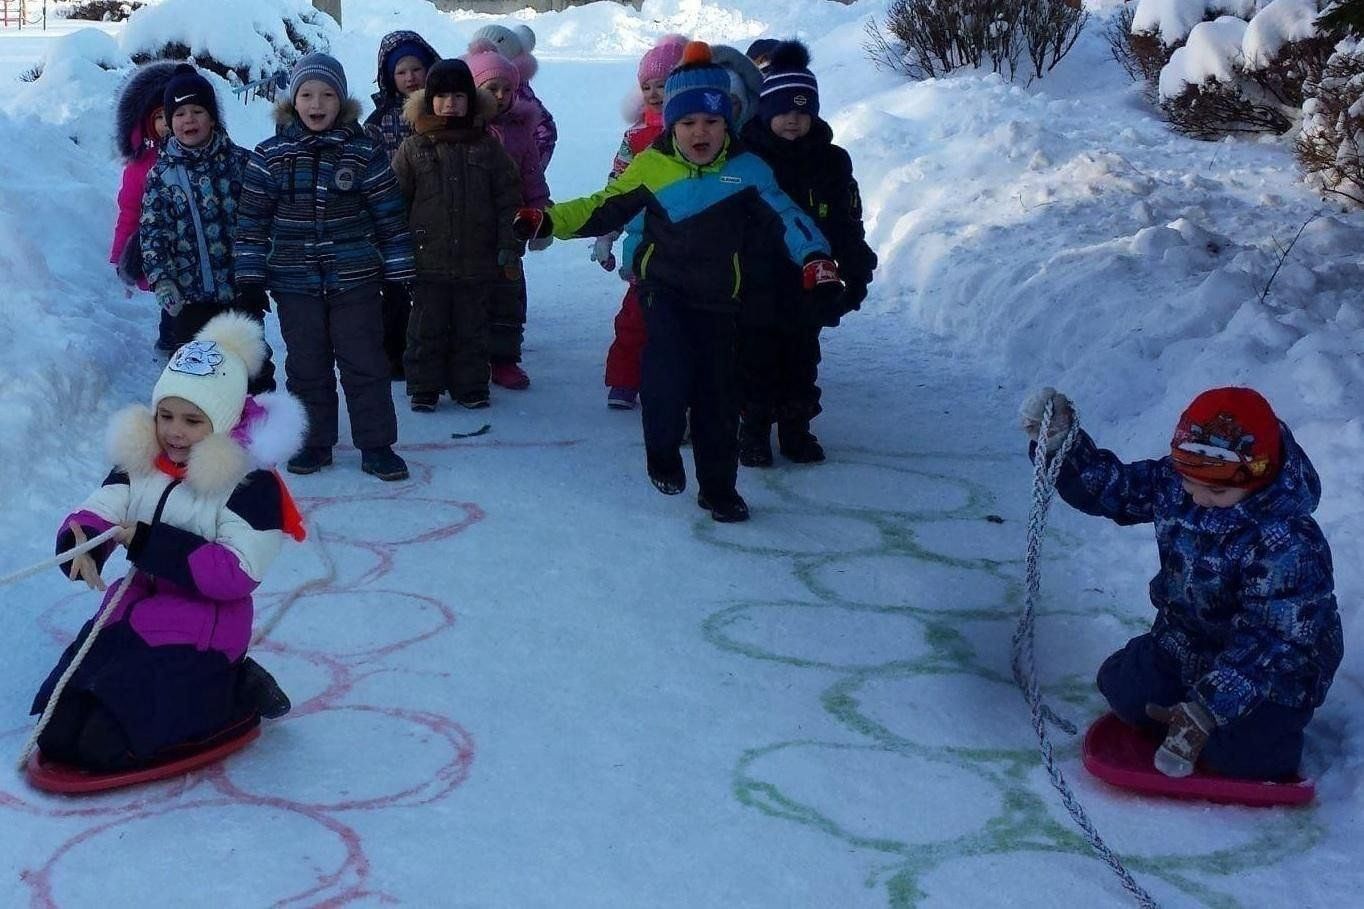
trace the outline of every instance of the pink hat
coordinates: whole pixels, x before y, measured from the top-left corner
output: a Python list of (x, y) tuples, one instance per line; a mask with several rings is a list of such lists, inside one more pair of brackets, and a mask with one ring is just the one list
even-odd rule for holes
[(507, 58), (497, 51), (492, 44), (484, 42), (476, 42), (470, 45), (470, 50), (463, 58), (469, 67), (477, 86), (481, 86), (493, 78), (500, 77), (508, 80), (514, 92), (520, 86), (521, 78), (518, 68)]
[(638, 81), (642, 84), (647, 81), (658, 78), (665, 78), (677, 65), (681, 59), (683, 50), (687, 43), (687, 37), (677, 34), (669, 34), (659, 39), (655, 46), (642, 56), (638, 69)]

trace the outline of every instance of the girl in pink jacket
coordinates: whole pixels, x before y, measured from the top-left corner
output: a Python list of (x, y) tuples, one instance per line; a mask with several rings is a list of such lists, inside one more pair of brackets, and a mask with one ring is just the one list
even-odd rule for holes
[[(164, 90), (176, 66), (175, 61), (155, 61), (139, 67), (122, 87), (117, 103), (115, 136), (118, 152), (124, 164), (121, 186), (117, 197), (118, 211), (110, 257), (120, 277), (130, 288), (135, 286), (146, 292), (149, 288), (142, 267), (141, 246), (137, 239), (138, 225), (146, 176), (155, 162), (161, 146), (170, 131), (162, 107)], [(173, 351), (173, 318), (158, 307), (161, 315), (156, 350), (167, 355)]]
[[(303, 539), (303, 527), (294, 503), (273, 465), (292, 454), (300, 444), (304, 421), (302, 406), (287, 394), (246, 395), (247, 377), (264, 363), (265, 347), (260, 324), (240, 312), (218, 315), (190, 342), (174, 353), (152, 392), (151, 407), (132, 406), (115, 415), (108, 437), (113, 469), (100, 488), (63, 522), (57, 541), (59, 553), (114, 527), (136, 573), (108, 590), (104, 604), (122, 597), (62, 693), (37, 744), (46, 758), (95, 772), (112, 772), (157, 762), (169, 749), (201, 742), (287, 712), (290, 704), (267, 671), (246, 656), (253, 620), (252, 594), (288, 536)], [(68, 576), (102, 590), (101, 567), (117, 545), (111, 541), (71, 562)], [(35, 714), (45, 709), (59, 680), (93, 626), (87, 623), (40, 689), (32, 708)]]
[[(519, 95), (520, 71), (490, 43), (474, 42), (464, 59), (469, 67), (479, 91), (488, 93), (496, 100), (498, 112), (488, 124), (519, 169), (524, 204), (532, 209), (549, 204), (550, 192), (545, 177), (541, 153), (536, 143), (536, 131), (542, 116), (537, 105)], [(503, 278), (495, 286), (489, 310), (489, 342), (491, 382), (505, 388), (519, 390), (529, 387), (530, 378), (520, 365), (527, 304), (527, 293), (523, 270), (519, 262), (506, 265)], [(549, 244), (532, 241), (531, 249), (541, 249)]]

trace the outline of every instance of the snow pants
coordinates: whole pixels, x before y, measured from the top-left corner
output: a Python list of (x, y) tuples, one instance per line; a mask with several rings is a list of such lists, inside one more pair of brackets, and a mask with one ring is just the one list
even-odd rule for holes
[(739, 332), (738, 363), (742, 413), (747, 421), (760, 425), (769, 425), (774, 422), (798, 422), (806, 424), (821, 412), (821, 390), (817, 384), (818, 368), (821, 358), (819, 338), (820, 326), (812, 324), (778, 324), (742, 325)]
[(287, 348), (285, 362), (286, 388), (303, 402), (308, 418), (306, 447), (332, 448), (338, 437), (337, 369), (345, 395), (354, 446), (363, 449), (393, 446), (397, 437), (396, 415), (392, 399), (390, 368), (383, 346), (383, 316), (380, 286), (376, 281), (341, 293), (318, 296), (286, 293), (275, 295), (282, 334)]
[(508, 278), (502, 274), (490, 280), (491, 290), (488, 306), (489, 360), (499, 363), (517, 363), (521, 361), (524, 330), (527, 314), (527, 289), (524, 272), (514, 279)]
[[(1227, 776), (1248, 779), (1277, 779), (1293, 775), (1299, 767), (1303, 745), (1303, 731), (1315, 711), (1308, 708), (1294, 708), (1263, 701), (1241, 718), (1213, 731), (1199, 760), (1201, 766)], [(1165, 728), (1145, 715), (1146, 703), (1170, 706), (1189, 699), (1192, 692), (1181, 682), (1178, 667), (1160, 650), (1150, 633), (1136, 636), (1122, 649), (1109, 656), (1098, 671), (1097, 684), (1115, 713), (1125, 722), (1155, 735), (1163, 735)]]
[(717, 502), (735, 494), (738, 464), (737, 435), (738, 411), (735, 366), (736, 323), (734, 314), (691, 307), (672, 294), (646, 289), (643, 311), (648, 335), (643, 354), (641, 395), (643, 431), (647, 457), (651, 464), (667, 465), (680, 463), (680, 449), (690, 416), (691, 437), (697, 483), (703, 495)]
[(477, 391), (487, 392), (489, 383), (488, 326), (488, 305), (493, 292), (489, 280), (485, 278), (454, 281), (422, 281), (415, 284), (405, 363), (408, 395), (449, 393), (454, 397)]
[(614, 321), (614, 338), (607, 352), (605, 375), (605, 386), (630, 389), (638, 391), (641, 385), (641, 365), (647, 334), (638, 287), (632, 283), (627, 290)]
[(412, 304), (405, 285), (395, 282), (384, 282), (382, 286), (383, 312), (383, 344), (390, 366), (391, 374), (396, 377), (401, 376), (404, 365), (404, 356), (407, 344), (408, 325)]

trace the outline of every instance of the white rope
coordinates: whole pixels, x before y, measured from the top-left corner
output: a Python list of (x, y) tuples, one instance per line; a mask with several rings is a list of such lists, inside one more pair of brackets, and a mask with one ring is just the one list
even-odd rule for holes
[(1071, 423), (1058, 450), (1049, 456), (1046, 443), (1053, 414), (1053, 403), (1048, 399), (1042, 413), (1034, 462), (1033, 495), (1027, 530), (1025, 605), (1013, 637), (1013, 672), (1028, 704), (1046, 770), (1065, 807), (1095, 852), (1119, 878), (1123, 886), (1143, 909), (1158, 909), (1158, 904), (1125, 867), (1120, 858), (1104, 841), (1070, 788), (1054, 759), (1053, 747), (1045, 727), (1051, 722), (1070, 734), (1075, 734), (1077, 727), (1055, 714), (1043, 701), (1038, 685), (1035, 661), (1035, 610), (1040, 597), (1040, 555), (1048, 511), (1056, 491), (1056, 483), (1062, 466), (1078, 435), (1079, 418), (1072, 409)]
[(79, 545), (33, 565), (15, 572), (0, 579), (0, 588), (14, 583), (53, 567), (66, 563), (110, 540), (123, 529), (119, 526), (114, 526), (103, 533)]

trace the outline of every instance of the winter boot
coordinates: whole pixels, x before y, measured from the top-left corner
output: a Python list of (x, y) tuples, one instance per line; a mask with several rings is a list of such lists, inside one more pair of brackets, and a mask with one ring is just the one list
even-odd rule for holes
[(721, 496), (709, 497), (704, 493), (698, 494), (697, 503), (700, 508), (710, 511), (713, 520), (722, 523), (733, 523), (747, 521), (751, 515), (744, 499), (736, 491)]
[(410, 408), (412, 412), (428, 413), (436, 410), (439, 398), (439, 395), (435, 393), (418, 393), (410, 396)]
[(680, 454), (675, 452), (670, 456), (656, 456), (652, 454), (646, 455), (647, 472), (652, 484), (664, 495), (677, 495), (684, 491), (686, 486), (686, 475)]
[(753, 421), (745, 419), (740, 422), (738, 441), (738, 455), (739, 463), (747, 467), (771, 467), (774, 462), (770, 439), (771, 435), (771, 424), (765, 421)]
[(236, 685), (236, 695), (239, 703), (243, 706), (250, 707), (264, 719), (274, 719), (286, 715), (291, 709), (291, 702), (271, 674), (250, 657), (245, 657), (240, 667)]
[(638, 390), (630, 388), (612, 386), (609, 390), (607, 398), (607, 405), (609, 409), (624, 410), (633, 410), (637, 405)]
[(288, 472), (299, 475), (305, 475), (314, 473), (332, 464), (332, 450), (328, 447), (305, 447), (288, 460), (286, 467)]
[(490, 397), (487, 390), (474, 390), (461, 393), (455, 396), (456, 403), (467, 409), (480, 409), (490, 407)]
[(819, 463), (825, 461), (825, 454), (817, 439), (809, 430), (809, 420), (792, 420), (778, 422), (778, 436), (780, 452), (787, 458), (796, 463)]
[(524, 390), (530, 386), (530, 378), (518, 363), (507, 361), (496, 361), (491, 363), (491, 381), (498, 386), (513, 390)]
[(405, 480), (409, 478), (409, 472), (405, 461), (388, 446), (374, 448), (362, 449), (361, 468), (363, 472), (373, 475), (384, 481), (394, 481)]

